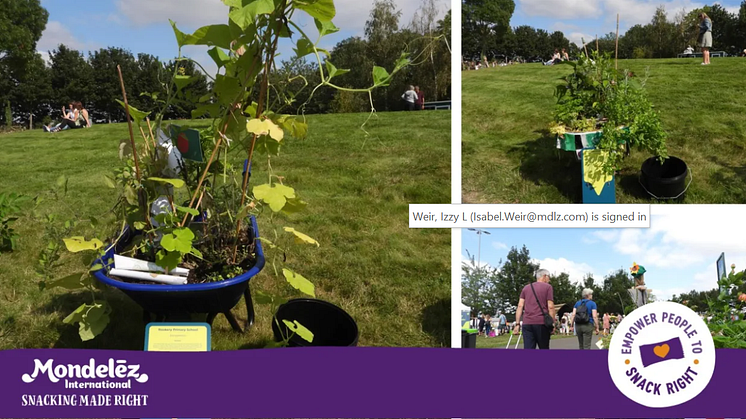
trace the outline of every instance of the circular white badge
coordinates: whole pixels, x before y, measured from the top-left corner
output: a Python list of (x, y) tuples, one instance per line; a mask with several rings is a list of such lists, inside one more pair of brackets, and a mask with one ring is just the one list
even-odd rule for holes
[(610, 344), (608, 356), (609, 371), (612, 379), (619, 391), (638, 404), (654, 408), (664, 408), (682, 404), (692, 399), (702, 392), (709, 383), (714, 372), (716, 356), (713, 339), (703, 319), (688, 307), (673, 302), (660, 302), (647, 304), (635, 310), (624, 318), (613, 334)]

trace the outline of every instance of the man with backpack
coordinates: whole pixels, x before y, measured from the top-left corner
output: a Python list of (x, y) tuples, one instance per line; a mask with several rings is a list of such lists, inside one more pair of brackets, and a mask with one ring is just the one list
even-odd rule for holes
[(591, 349), (594, 328), (597, 336), (599, 333), (599, 325), (597, 304), (592, 300), (593, 294), (592, 290), (587, 288), (582, 290), (581, 297), (583, 298), (575, 304), (572, 314), (571, 323), (575, 323), (579, 345), (579, 349), (583, 350)]

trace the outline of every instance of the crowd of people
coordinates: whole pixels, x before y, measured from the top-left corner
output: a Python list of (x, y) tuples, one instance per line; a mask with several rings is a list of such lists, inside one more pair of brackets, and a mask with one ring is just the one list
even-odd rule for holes
[(564, 307), (560, 310), (555, 306), (553, 289), (549, 282), (551, 278), (549, 271), (542, 268), (536, 272), (536, 281), (525, 286), (520, 295), (517, 305), (515, 321), (508, 322), (505, 313), (497, 313), (494, 318), (488, 314), (472, 315), (469, 325), (471, 329), (477, 330), (479, 336), (490, 337), (497, 337), (511, 332), (515, 335), (521, 335), (525, 349), (549, 349), (551, 335), (577, 336), (579, 349), (590, 349), (594, 335), (606, 337), (613, 333), (625, 316), (618, 313), (606, 313), (600, 315), (597, 304), (593, 300), (593, 289), (582, 289), (581, 299), (574, 303), (571, 311)]
[(85, 109), (80, 101), (69, 102), (68, 108), (62, 107), (62, 118), (59, 123), (53, 125), (52, 123), (43, 127), (44, 131), (53, 133), (68, 129), (86, 128), (91, 126), (92, 124), (88, 111)]

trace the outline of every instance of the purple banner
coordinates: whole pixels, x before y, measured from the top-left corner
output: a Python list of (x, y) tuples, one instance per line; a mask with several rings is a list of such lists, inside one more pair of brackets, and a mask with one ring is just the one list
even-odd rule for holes
[[(708, 387), (697, 397), (686, 404), (666, 409), (649, 409), (632, 402), (617, 390), (609, 377), (606, 351), (533, 351), (402, 348), (300, 348), (199, 353), (171, 353), (67, 350), (14, 350), (0, 352), (0, 416), (29, 418), (148, 417), (315, 417), (320, 418), (395, 417), (532, 418), (627, 417), (663, 418), (678, 417), (738, 417), (744, 414), (743, 400), (734, 396), (746, 369), (746, 350), (718, 350), (715, 373)], [(587, 385), (580, 396), (574, 390), (580, 376)]]

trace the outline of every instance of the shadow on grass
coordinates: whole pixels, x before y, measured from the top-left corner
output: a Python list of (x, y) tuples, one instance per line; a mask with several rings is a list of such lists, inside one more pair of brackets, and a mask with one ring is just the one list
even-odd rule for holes
[(422, 312), (421, 322), (423, 331), (433, 337), (439, 346), (444, 347), (451, 347), (450, 321), (451, 313), (451, 298), (448, 299), (442, 299), (431, 305), (425, 307)]
[[(51, 347), (56, 348), (79, 349), (141, 350), (144, 346), (144, 332), (143, 311), (139, 306), (124, 296), (113, 293), (107, 293), (106, 297), (112, 309), (109, 323), (103, 333), (91, 341), (83, 342), (80, 338), (77, 324), (66, 324), (61, 321), (84, 303), (88, 303), (92, 300), (90, 295), (86, 293), (65, 293), (53, 296), (48, 303), (36, 309), (35, 312), (39, 314), (54, 314), (61, 320), (53, 322), (49, 326), (58, 332), (59, 338)], [(95, 298), (103, 298), (100, 293)]]
[(581, 169), (580, 164), (572, 153), (558, 150), (555, 146), (555, 138), (546, 130), (539, 130), (534, 132), (542, 136), (511, 148), (507, 153), (519, 156), (520, 162), (519, 171), (522, 177), (538, 186), (545, 185), (551, 185), (570, 201), (578, 203), (582, 202), (581, 185)]
[(624, 171), (615, 176), (617, 187), (621, 189), (625, 194), (643, 200), (650, 199), (652, 203), (655, 203), (650, 195), (645, 190), (640, 183), (640, 172)]
[[(731, 195), (739, 197), (741, 202), (746, 202), (746, 194), (744, 186), (746, 183), (746, 166), (735, 166), (716, 158), (713, 161), (724, 169), (717, 171), (711, 175), (711, 183), (720, 185)], [(726, 175), (730, 172), (731, 176)]]

